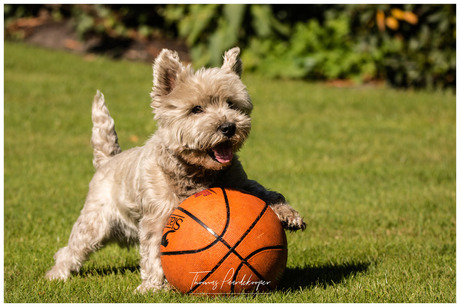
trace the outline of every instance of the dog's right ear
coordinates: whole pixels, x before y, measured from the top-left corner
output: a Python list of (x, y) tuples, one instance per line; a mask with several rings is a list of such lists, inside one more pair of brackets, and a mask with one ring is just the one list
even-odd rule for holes
[(169, 94), (173, 90), (176, 85), (177, 79), (179, 74), (183, 67), (179, 60), (177, 52), (166, 49), (163, 49), (156, 59), (153, 65), (153, 87), (152, 98), (156, 96), (163, 96)]

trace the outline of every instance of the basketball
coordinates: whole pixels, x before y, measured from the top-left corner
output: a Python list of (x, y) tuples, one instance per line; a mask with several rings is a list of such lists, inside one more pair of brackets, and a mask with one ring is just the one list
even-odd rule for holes
[(170, 216), (164, 229), (161, 242), (161, 261), (165, 276), (170, 285), (183, 293), (204, 294), (218, 294), (241, 293), (269, 291), (276, 287), (281, 278), (286, 266), (287, 256), (287, 242), (285, 234), (280, 222), (276, 215), (264, 201), (256, 197), (237, 190), (217, 188), (211, 188), (195, 194), (186, 199)]

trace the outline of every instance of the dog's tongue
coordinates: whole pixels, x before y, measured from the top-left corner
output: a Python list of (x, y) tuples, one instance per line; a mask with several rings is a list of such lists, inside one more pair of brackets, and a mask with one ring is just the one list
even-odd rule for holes
[(229, 143), (224, 143), (218, 145), (212, 149), (215, 157), (218, 162), (223, 163), (228, 163), (232, 160), (233, 156), (233, 152), (232, 145)]

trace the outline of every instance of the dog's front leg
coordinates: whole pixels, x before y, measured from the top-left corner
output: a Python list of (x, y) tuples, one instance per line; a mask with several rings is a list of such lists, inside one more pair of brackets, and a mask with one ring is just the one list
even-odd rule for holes
[(139, 225), (140, 239), (140, 257), (141, 255), (140, 265), (142, 284), (135, 290), (142, 293), (149, 291), (156, 291), (165, 287), (165, 282), (163, 270), (161, 265), (160, 252), (160, 248), (161, 236), (164, 225), (163, 220), (158, 218), (158, 216), (146, 215), (141, 220)]
[(306, 227), (306, 225), (302, 218), (297, 211), (290, 206), (283, 195), (279, 193), (274, 191), (270, 191), (266, 189), (259, 183), (253, 180), (245, 180), (243, 188), (244, 189), (253, 195), (258, 197), (265, 201), (272, 209), (276, 213), (282, 224), (285, 229), (293, 231), (300, 230), (304, 230)]

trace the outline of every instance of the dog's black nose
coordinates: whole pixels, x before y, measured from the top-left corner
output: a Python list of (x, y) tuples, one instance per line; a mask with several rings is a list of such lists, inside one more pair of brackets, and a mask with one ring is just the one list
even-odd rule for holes
[(230, 138), (235, 134), (236, 130), (236, 125), (233, 123), (225, 123), (218, 127), (220, 132), (224, 134), (226, 137)]

